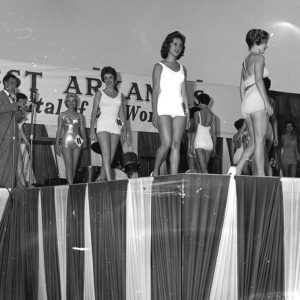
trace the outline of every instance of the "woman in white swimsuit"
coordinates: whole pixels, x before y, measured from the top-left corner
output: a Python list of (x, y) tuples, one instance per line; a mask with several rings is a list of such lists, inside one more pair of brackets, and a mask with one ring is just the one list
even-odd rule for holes
[[(102, 161), (102, 165), (100, 178), (108, 181), (113, 180), (112, 173), (111, 164), (113, 160), (121, 134), (122, 134), (122, 142), (126, 141), (127, 133), (125, 118), (124, 101), (124, 95), (118, 91), (116, 87), (117, 79), (117, 74), (115, 69), (111, 67), (104, 67), (101, 72), (101, 78), (106, 86), (102, 91), (98, 90), (94, 99), (93, 108), (91, 116), (90, 133), (90, 138), (93, 140), (98, 140), (101, 148)], [(94, 131), (94, 127), (98, 108), (100, 109), (100, 115), (97, 122), (97, 137)]]
[(263, 78), (269, 75), (265, 65), (265, 59), (263, 55), (267, 47), (267, 43), (269, 39), (269, 35), (266, 31), (259, 29), (252, 29), (247, 34), (246, 39), (249, 49), (249, 54), (244, 61), (242, 67), (240, 89), (242, 103), (242, 107), (241, 111), (246, 123), (247, 130), (250, 136), (250, 141), (249, 145), (244, 151), (236, 167), (231, 167), (228, 173), (240, 175), (247, 160), (254, 154), (254, 156), (257, 168), (257, 176), (265, 176), (264, 166), (265, 158), (264, 152), (265, 140), (269, 121), (269, 117), (273, 114), (273, 109), (269, 101), (264, 84)]
[(194, 118), (196, 130), (196, 134), (194, 138), (194, 147), (201, 169), (201, 173), (208, 173), (207, 167), (211, 154), (215, 154), (216, 137), (215, 120), (215, 116), (212, 112), (208, 107), (210, 100), (209, 95), (203, 93), (198, 98), (201, 110), (196, 113), (195, 114)]
[(189, 119), (188, 100), (186, 90), (186, 69), (176, 61), (183, 56), (185, 48), (185, 38), (180, 32), (176, 31), (167, 36), (162, 45), (161, 51), (162, 61), (155, 64), (153, 72), (153, 84), (152, 105), (153, 115), (152, 122), (155, 128), (158, 128), (161, 142), (156, 154), (154, 167), (153, 176), (158, 176), (160, 167), (171, 148), (170, 159), (170, 174), (178, 174), (178, 169), (180, 154), (180, 144), (185, 128), (189, 128)]

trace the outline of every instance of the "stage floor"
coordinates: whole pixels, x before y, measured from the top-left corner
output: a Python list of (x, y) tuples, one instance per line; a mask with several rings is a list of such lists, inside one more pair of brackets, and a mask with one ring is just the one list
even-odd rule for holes
[(120, 180), (111, 182), (68, 185), (27, 189), (0, 190), (0, 277), (0, 299), (106, 299), (160, 299), (223, 299), (300, 299), (300, 179), (194, 174), (177, 175)]

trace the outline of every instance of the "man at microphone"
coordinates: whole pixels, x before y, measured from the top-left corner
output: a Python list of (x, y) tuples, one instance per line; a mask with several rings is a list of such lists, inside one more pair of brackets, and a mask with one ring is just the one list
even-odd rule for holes
[(17, 88), (20, 84), (20, 80), (14, 75), (10, 73), (5, 75), (2, 82), (3, 82), (4, 88), (0, 93), (0, 187), (6, 187), (11, 188), (15, 187), (17, 183), (16, 176), (17, 171), (18, 157), (20, 150), (20, 146), (18, 134), (19, 132), (16, 115), (25, 107), (27, 100), (25, 99), (20, 99), (16, 101), (15, 93)]

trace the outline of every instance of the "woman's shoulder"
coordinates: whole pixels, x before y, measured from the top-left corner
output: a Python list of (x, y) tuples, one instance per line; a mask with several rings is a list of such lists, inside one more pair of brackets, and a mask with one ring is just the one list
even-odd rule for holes
[(59, 113), (59, 117), (63, 118), (67, 113), (67, 111), (64, 111)]
[(264, 62), (265, 60), (265, 58), (263, 54), (253, 53), (251, 53), (244, 59), (243, 64), (244, 62), (247, 66), (249, 63), (256, 62), (260, 62), (260, 61)]
[(265, 58), (263, 54), (252, 54), (253, 58), (253, 61), (259, 63), (263, 63), (265, 62)]
[(155, 63), (154, 68), (154, 69), (161, 70), (162, 70), (165, 65), (163, 62), (164, 61), (162, 61)]
[(98, 89), (96, 93), (96, 96), (102, 96), (102, 92), (103, 94), (102, 90)]

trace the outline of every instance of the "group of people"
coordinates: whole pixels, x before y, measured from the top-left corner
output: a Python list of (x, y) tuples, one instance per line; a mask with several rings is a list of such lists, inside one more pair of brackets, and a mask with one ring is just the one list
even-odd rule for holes
[[(116, 88), (117, 78), (117, 73), (115, 69), (111, 67), (104, 67), (101, 72), (101, 80), (105, 83), (105, 87), (102, 91), (98, 90), (95, 95), (91, 117), (90, 126), (90, 136), (91, 140), (99, 142), (101, 148), (102, 162), (102, 166), (99, 181), (111, 181), (114, 177), (111, 166), (121, 136), (124, 143), (127, 137), (127, 129), (124, 111), (124, 95)], [(58, 127), (56, 137), (56, 153), (63, 156), (66, 168), (66, 175), (68, 183), (72, 184), (75, 178), (81, 149), (87, 148), (87, 139), (84, 124), (83, 116), (76, 111), (79, 104), (79, 97), (75, 94), (70, 93), (66, 95), (65, 104), (68, 109), (60, 114), (58, 118)], [(96, 134), (94, 129), (97, 116)]]
[[(159, 131), (161, 144), (156, 154), (153, 176), (158, 176), (160, 167), (168, 152), (171, 151), (170, 160), (170, 174), (176, 174), (178, 170), (180, 142), (185, 128), (189, 130), (189, 167), (199, 172), (207, 172), (207, 163), (211, 154), (215, 153), (215, 116), (208, 108), (209, 101), (200, 100), (200, 109), (193, 112), (193, 123), (189, 110), (185, 84), (186, 78), (186, 69), (177, 62), (184, 55), (185, 45), (185, 37), (177, 31), (168, 35), (163, 43), (161, 50), (162, 61), (156, 64), (153, 71), (153, 95), (152, 99), (153, 119), (153, 124)], [(264, 54), (268, 46), (269, 34), (261, 29), (251, 29), (246, 36), (246, 42), (248, 46), (249, 52), (243, 62), (240, 81), (241, 111), (243, 118), (238, 123), (239, 132), (234, 139), (235, 144), (246, 145), (239, 148), (235, 157), (235, 165), (229, 168), (228, 174), (241, 175), (242, 173), (248, 174), (249, 162), (252, 161), (251, 173), (258, 176), (272, 175), (272, 169), (267, 159), (272, 145), (278, 146), (277, 120), (274, 112), (274, 100), (267, 95), (271, 82), (268, 77), (269, 73), (266, 67)], [(293, 133), (294, 125), (289, 120), (286, 124), (286, 132), (281, 138), (283, 152), (281, 156), (281, 163), (283, 176), (295, 176), (297, 164), (300, 160), (297, 139)], [(196, 100), (200, 98), (197, 90), (195, 94)], [(203, 94), (202, 99), (207, 98)]]
[[(284, 132), (278, 139), (277, 122), (275, 114), (273, 114), (268, 127), (265, 145), (265, 172), (267, 176), (277, 176), (281, 175), (285, 177), (296, 177), (297, 169), (297, 165), (300, 160), (300, 157), (298, 147), (298, 140), (293, 120), (285, 120)], [(247, 148), (250, 138), (244, 124), (244, 119), (239, 119), (234, 124), (237, 132), (233, 137), (233, 162), (235, 166), (237, 164), (244, 149)], [(242, 171), (242, 175), (250, 175), (255, 174), (256, 166), (255, 161), (250, 158), (247, 161)]]
[[(187, 72), (185, 67), (178, 62), (185, 52), (185, 36), (176, 30), (166, 36), (161, 48), (161, 61), (155, 64), (152, 76), (153, 83), (152, 104), (152, 122), (154, 127), (158, 129), (160, 140), (160, 145), (156, 152), (154, 168), (150, 176), (159, 176), (162, 163), (170, 151), (170, 174), (177, 174), (180, 156), (180, 145), (184, 132), (188, 131), (189, 143), (188, 147), (189, 165), (191, 171), (207, 173), (207, 166), (210, 156), (215, 154), (216, 139), (215, 126), (216, 115), (209, 109), (210, 96), (200, 91), (195, 91), (195, 107), (190, 110), (186, 87)], [(242, 121), (239, 121), (238, 134), (234, 139), (239, 155), (235, 157), (235, 166), (230, 167), (229, 174), (247, 174), (247, 165), (252, 159), (252, 173), (259, 176), (264, 176), (269, 173), (266, 163), (266, 154), (269, 150), (268, 142), (268, 134), (272, 125), (272, 143), (278, 143), (277, 129), (273, 129), (276, 122), (272, 100), (267, 93), (268, 88), (267, 77), (269, 73), (266, 67), (264, 54), (270, 35), (262, 29), (252, 29), (247, 33), (246, 42), (249, 48), (249, 52), (242, 64), (240, 84), (241, 106)], [(117, 88), (117, 71), (111, 67), (104, 67), (101, 72), (101, 78), (105, 85), (105, 89), (97, 91), (94, 100), (90, 124), (90, 138), (99, 142), (102, 154), (102, 166), (99, 180), (111, 181), (114, 177), (111, 166), (120, 138), (125, 142), (127, 137), (127, 127), (124, 108), (125, 104), (124, 96)], [(63, 156), (66, 167), (66, 175), (69, 184), (73, 184), (81, 149), (87, 147), (87, 140), (84, 124), (83, 116), (77, 112), (79, 97), (75, 94), (70, 93), (66, 95), (65, 103), (67, 110), (59, 114), (55, 148), (56, 153)], [(12, 148), (19, 144), (17, 127), (15, 121), (15, 111), (20, 112), (26, 104), (26, 99), (15, 101), (13, 97), (17, 83), (16, 76), (9, 74), (3, 79), (4, 89), (0, 94), (0, 110), (2, 126), (0, 126), (0, 153), (15, 153)], [(295, 161), (299, 160), (297, 144), (293, 135), (293, 124), (289, 121), (286, 125), (286, 133), (281, 139), (284, 151), (281, 160), (284, 176), (289, 173), (295, 175)], [(14, 186), (14, 170), (17, 166), (17, 157), (13, 157), (13, 168), (9, 168), (13, 174), (2, 175), (1, 185), (8, 186)], [(0, 157), (0, 169), (6, 169), (7, 159)], [(12, 145), (8, 140), (15, 140)], [(294, 151), (293, 158), (289, 151)], [(97, 116), (96, 132), (94, 130)]]
[[(188, 99), (186, 91), (186, 69), (176, 61), (184, 55), (185, 37), (177, 31), (168, 35), (163, 43), (161, 50), (162, 61), (156, 64), (153, 71), (153, 88), (152, 103), (153, 115), (152, 120), (153, 124), (159, 131), (161, 144), (157, 151), (152, 176), (158, 176), (160, 168), (170, 150), (170, 174), (177, 174), (180, 156), (180, 143), (185, 130), (190, 128), (191, 124), (194, 130), (189, 129), (192, 134), (190, 153), (197, 158), (199, 168), (195, 169), (201, 172), (207, 172), (207, 164), (210, 155), (215, 147), (216, 135), (210, 133), (215, 131), (215, 116), (208, 107), (211, 98), (206, 94), (195, 95), (199, 109), (191, 119), (189, 113)], [(127, 127), (125, 115), (125, 97), (117, 88), (117, 71), (111, 67), (104, 67), (101, 72), (101, 79), (105, 83), (105, 87), (102, 91), (98, 90), (94, 99), (90, 125), (90, 139), (99, 142), (101, 148), (102, 164), (101, 173), (98, 180), (109, 181), (115, 178), (111, 166), (120, 137), (124, 143), (127, 138)], [(75, 111), (78, 104), (78, 97), (74, 94), (67, 94), (65, 103), (69, 110), (60, 114), (58, 120), (58, 128), (56, 138), (56, 152), (63, 155), (66, 167), (67, 181), (72, 184), (75, 177), (80, 148), (87, 146), (82, 117)]]

